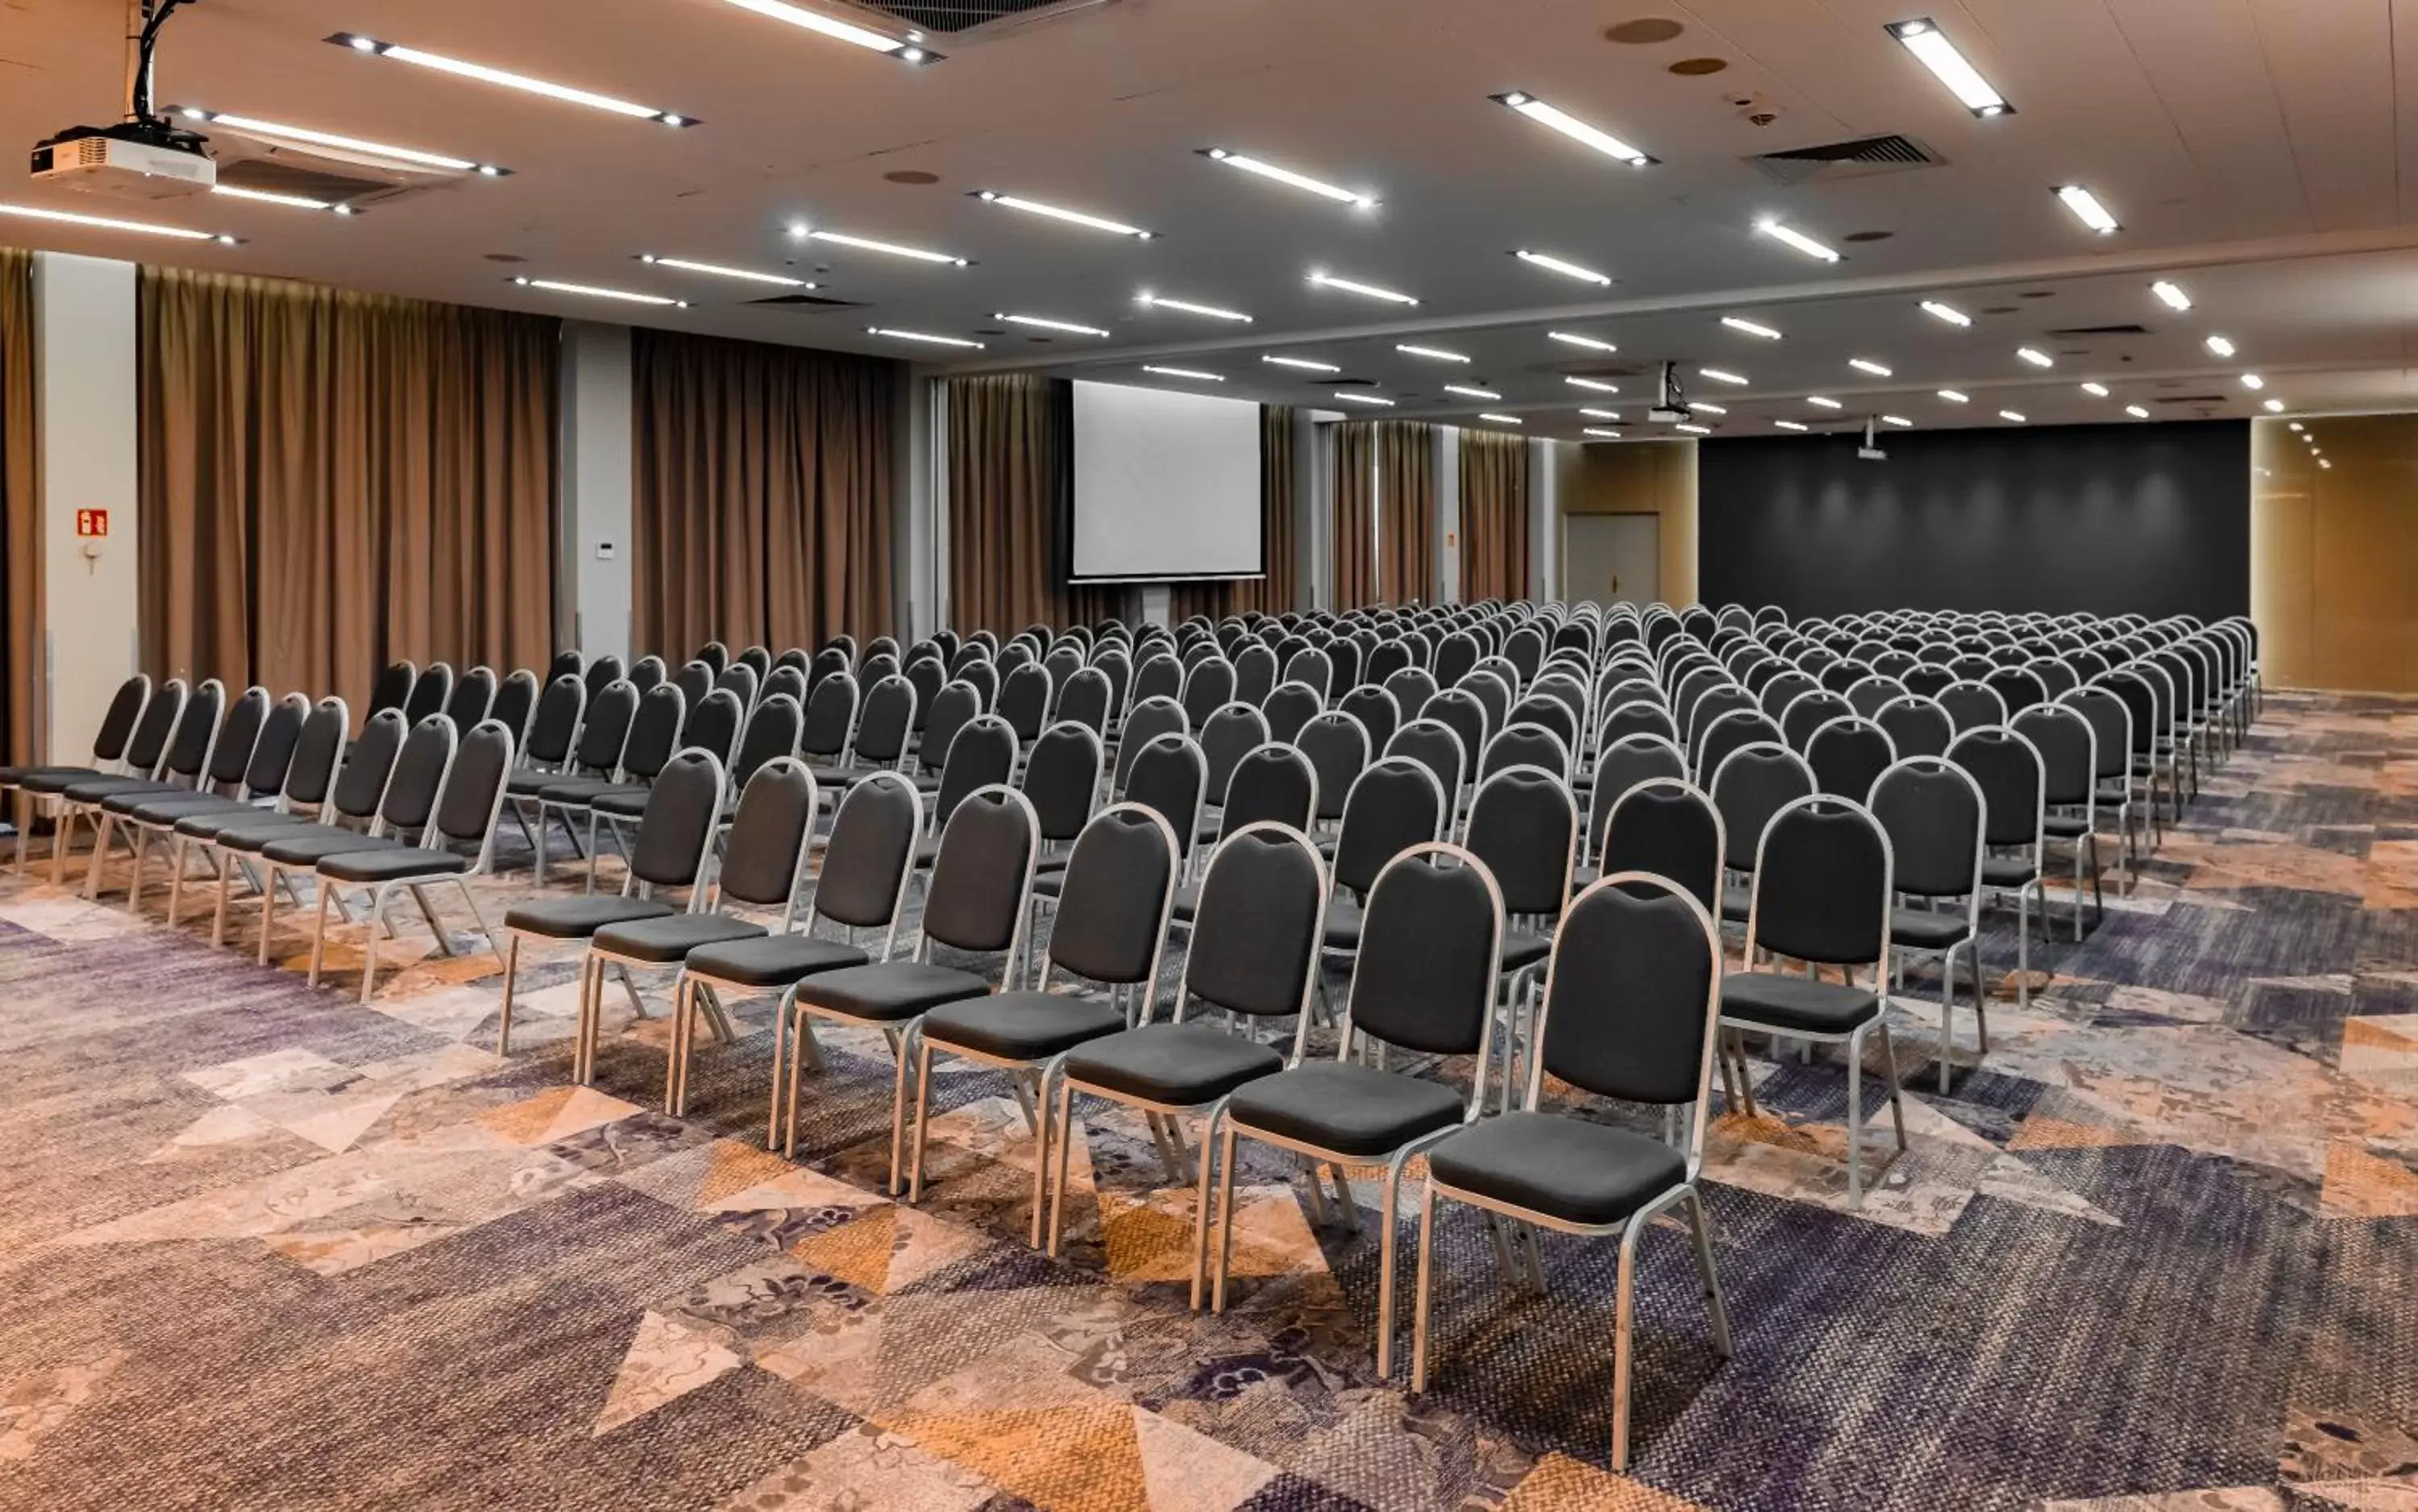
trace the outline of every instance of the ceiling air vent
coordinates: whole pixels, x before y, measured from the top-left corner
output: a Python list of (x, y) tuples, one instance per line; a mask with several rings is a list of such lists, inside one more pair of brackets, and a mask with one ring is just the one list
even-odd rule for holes
[(2069, 328), (2049, 330), (2044, 334), (2051, 340), (2078, 339), (2099, 337), (2148, 336), (2150, 332), (2147, 328), (2135, 322), (2103, 326)]
[(2229, 396), (2222, 393), (2191, 395), (2160, 395), (2154, 397), (2153, 402), (2162, 405), (2224, 405), (2229, 403)]
[(1788, 185), (1866, 176), (1940, 165), (1946, 161), (1923, 145), (1902, 135), (1889, 134), (1757, 155), (1746, 160), (1775, 183)]
[(333, 171), (333, 165), (281, 156), (221, 160), (217, 182), (227, 187), (362, 207), (415, 192), (420, 186), (360, 174)]
[(954, 36), (994, 22), (1037, 20), (1056, 12), (1090, 8), (1114, 0), (889, 0), (889, 4), (875, 0), (862, 8), (887, 15), (923, 32)]
[(865, 308), (864, 303), (801, 293), (788, 293), (742, 302), (747, 307), (797, 310), (805, 313), (817, 313), (829, 310), (849, 310)]

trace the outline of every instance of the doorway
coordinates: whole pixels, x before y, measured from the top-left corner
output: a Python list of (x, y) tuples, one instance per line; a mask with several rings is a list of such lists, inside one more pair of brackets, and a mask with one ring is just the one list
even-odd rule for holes
[(1566, 603), (1632, 603), (1643, 605), (1659, 600), (1660, 517), (1654, 513), (1565, 514), (1561, 556), (1561, 597)]

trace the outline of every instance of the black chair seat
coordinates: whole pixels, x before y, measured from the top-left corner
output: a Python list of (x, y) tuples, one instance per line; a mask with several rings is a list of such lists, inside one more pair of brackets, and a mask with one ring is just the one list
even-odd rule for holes
[(584, 939), (607, 926), (668, 916), (675, 911), (670, 905), (658, 901), (619, 896), (583, 896), (542, 899), (510, 909), (505, 917), (505, 928), (552, 939)]
[(895, 772), (897, 769), (894, 765), (874, 763), (853, 763), (848, 765), (825, 769), (817, 768), (815, 773), (819, 785), (827, 787), (845, 787), (865, 781), (880, 772)]
[(1747, 972), (1726, 975), (1721, 992), (1721, 1016), (1766, 1028), (1822, 1034), (1846, 1034), (1880, 1015), (1880, 1002), (1871, 991), (1844, 985), (1771, 972)]
[(904, 961), (849, 967), (819, 973), (800, 984), (797, 1000), (861, 1019), (894, 1022), (910, 1018), (943, 1003), (989, 994), (987, 980), (972, 972), (925, 962)]
[(1901, 908), (1892, 909), (1890, 930), (1892, 942), (1896, 945), (1916, 950), (1944, 950), (1969, 938), (1970, 930), (1965, 912)]
[(691, 973), (742, 985), (757, 987), (783, 987), (815, 974), (868, 964), (870, 958), (865, 950), (837, 941), (794, 934), (760, 937), (708, 945), (692, 951), (686, 960)]
[(1722, 918), (1724, 923), (1745, 924), (1749, 919), (1752, 903), (1752, 891), (1748, 886), (1737, 884), (1724, 884), (1722, 896)]
[(1124, 1031), (1127, 1027), (1124, 1014), (1101, 1001), (1062, 994), (1018, 991), (952, 1002), (931, 1010), (922, 1023), (926, 1040), (1005, 1060), (1039, 1062), (1089, 1041)]
[(637, 819), (643, 817), (651, 789), (642, 785), (623, 784), (605, 788), (595, 793), (589, 801), (588, 806), (595, 813), (611, 817)]
[(222, 795), (189, 794), (181, 797), (158, 797), (135, 802), (126, 813), (138, 823), (156, 826), (169, 826), (185, 817), (207, 814), (265, 815), (271, 811), (257, 802)]
[(1032, 893), (1033, 896), (1054, 899), (1062, 897), (1066, 875), (1062, 864), (1048, 871), (1036, 870), (1033, 882)]
[(23, 784), (36, 777), (78, 777), (100, 774), (94, 768), (40, 764), (18, 765), (0, 768), (0, 786), (15, 787)]
[(1682, 1153), (1646, 1135), (1541, 1112), (1519, 1111), (1482, 1121), (1446, 1138), (1427, 1152), (1431, 1171), (1439, 1184), (1574, 1224), (1599, 1226), (1618, 1222), (1687, 1178)]
[(561, 772), (528, 770), (514, 770), (509, 775), (507, 781), (507, 795), (514, 798), (534, 799), (548, 786), (570, 780)]
[(2039, 877), (2038, 868), (2029, 857), (1985, 857), (1981, 870), (1983, 885), (1992, 887), (2013, 888), (2027, 885)]
[(303, 834), (350, 837), (350, 848), (360, 848), (367, 839), (360, 831), (304, 820), (279, 821), (279, 816), (265, 816), (259, 820), (223, 827), (214, 835), (214, 843), (223, 848), (255, 854), (263, 852), (268, 844)]
[(1466, 1108), (1461, 1094), (1442, 1083), (1353, 1063), (1321, 1060), (1308, 1062), (1239, 1087), (1229, 1103), (1229, 1118), (1239, 1126), (1348, 1155), (1380, 1157), (1424, 1135), (1462, 1123)]
[(2092, 825), (2083, 816), (2052, 814), (2045, 817), (2043, 822), (2043, 832), (2052, 839), (2081, 839), (2091, 832)]
[(1507, 971), (1517, 971), (1545, 961), (1551, 956), (1553, 946), (1550, 939), (1542, 936), (1520, 930), (1507, 930), (1502, 939), (1501, 969)]
[(600, 795), (613, 791), (624, 786), (608, 778), (557, 778), (540, 788), (536, 796), (544, 803), (574, 806), (586, 804)]
[(1324, 917), (1324, 948), (1334, 951), (1356, 953), (1359, 946), (1363, 922), (1363, 913), (1358, 904), (1350, 898), (1339, 896), (1329, 899)]
[(1069, 1053), (1065, 1062), (1067, 1076), (1089, 1086), (1165, 1106), (1192, 1107), (1213, 1102), (1248, 1082), (1282, 1070), (1285, 1058), (1276, 1049), (1203, 1024), (1153, 1024), (1094, 1041)]
[(78, 784), (105, 776), (92, 768), (59, 767), (33, 770), (15, 783), (28, 792), (48, 795), (60, 795)]
[(131, 815), (135, 809), (146, 804), (171, 800), (193, 800), (202, 799), (223, 800), (223, 795), (205, 793), (189, 788), (161, 784), (118, 791), (102, 799), (99, 805), (104, 813), (123, 817)]
[(397, 846), (390, 848), (341, 852), (319, 861), (316, 870), (321, 877), (343, 882), (372, 884), (413, 878), (451, 875), (469, 871), (471, 860), (450, 851), (424, 848)]
[(655, 964), (681, 961), (696, 948), (764, 936), (764, 927), (723, 913), (681, 914), (600, 928), (594, 938), (595, 947), (620, 956)]
[(351, 831), (319, 828), (302, 833), (280, 832), (268, 838), (256, 849), (269, 861), (282, 864), (314, 866), (329, 857), (374, 850), (412, 848), (392, 837), (372, 837)]
[(247, 805), (239, 808), (189, 812), (173, 821), (175, 833), (206, 840), (213, 840), (237, 831), (268, 832), (318, 825), (316, 817), (277, 812)]
[(169, 783), (129, 776), (101, 776), (86, 778), (69, 783), (60, 790), (69, 801), (79, 803), (97, 804), (111, 797), (125, 794), (150, 795), (191, 792), (191, 788)]

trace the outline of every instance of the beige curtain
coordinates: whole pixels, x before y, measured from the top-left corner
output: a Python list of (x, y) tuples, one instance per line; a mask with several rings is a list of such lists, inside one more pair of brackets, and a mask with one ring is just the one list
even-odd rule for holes
[(1397, 604), (1431, 602), (1437, 596), (1435, 429), (1429, 423), (1412, 421), (1384, 421), (1378, 426), (1379, 546), (1378, 596), (1382, 601)]
[(1336, 424), (1334, 449), (1335, 466), (1331, 548), (1334, 578), (1334, 610), (1343, 611), (1367, 605), (1378, 599), (1377, 559), (1372, 535), (1375, 504), (1372, 490), (1372, 468), (1376, 447), (1375, 422), (1347, 421)]
[(1072, 445), (1072, 389), (1065, 381), (1029, 374), (999, 374), (946, 380), (946, 410), (951, 619), (957, 631), (987, 628), (1003, 635), (1035, 622), (1058, 627), (1127, 616), (1134, 595), (1124, 586), (1066, 584), (1064, 570)]
[(396, 658), (543, 668), (552, 648), (559, 320), (235, 275), (144, 268), (139, 286), (142, 656), (148, 671), (343, 695), (360, 711), (379, 667)]
[(676, 664), (707, 641), (812, 649), (843, 631), (863, 639), (893, 628), (893, 456), (899, 398), (898, 367), (893, 360), (642, 328), (633, 332), (634, 644)]
[(1491, 598), (1518, 599), (1528, 595), (1530, 553), (1529, 448), (1523, 438), (1464, 429), (1460, 436), (1459, 466), (1461, 512), (1460, 595), (1463, 603)]
[(1171, 617), (1178, 622), (1197, 613), (1215, 619), (1247, 613), (1278, 614), (1298, 609), (1297, 527), (1299, 502), (1295, 470), (1294, 411), (1289, 406), (1262, 406), (1261, 523), (1265, 572), (1262, 578), (1222, 583), (1181, 584), (1171, 589)]
[[(0, 612), (0, 664), (6, 664), (7, 696), (0, 704), (0, 749), (8, 765), (38, 760), (37, 746), (44, 573), (39, 501), (37, 495), (34, 304), (31, 252), (0, 248), (0, 591), (6, 591), (6, 608)], [(83, 759), (69, 742), (54, 758), (65, 761)]]

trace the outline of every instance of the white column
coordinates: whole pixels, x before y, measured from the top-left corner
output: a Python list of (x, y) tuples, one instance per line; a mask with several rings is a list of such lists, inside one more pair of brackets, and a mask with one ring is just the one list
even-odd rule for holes
[(1140, 591), (1140, 617), (1145, 624), (1171, 628), (1171, 588), (1165, 585), (1143, 585)]
[(912, 504), (912, 533), (907, 544), (909, 560), (918, 587), (911, 595), (914, 636), (926, 636), (952, 625), (954, 609), (951, 593), (949, 466), (946, 396), (942, 381), (917, 372), (911, 380), (913, 386), (909, 409), (911, 446), (919, 465), (918, 490)]
[(1437, 512), (1434, 556), (1439, 579), (1428, 596), (1433, 603), (1454, 603), (1459, 602), (1462, 516), (1461, 478), (1458, 461), (1462, 434), (1459, 428), (1440, 425), (1436, 429)]
[(1561, 529), (1557, 470), (1561, 444), (1546, 437), (1530, 441), (1531, 597), (1540, 601), (1559, 598), (1558, 556)]
[[(89, 761), (91, 741), (118, 685), (138, 669), (138, 419), (136, 267), (129, 263), (43, 251), (35, 256), (36, 392), (41, 463), (38, 486), (43, 533), (48, 710), (42, 726), (47, 760)], [(82, 511), (106, 511), (108, 535), (80, 538), (76, 527)], [(164, 668), (161, 674), (191, 676), (196, 668)]]
[(1317, 600), (1319, 541), (1324, 518), (1318, 511), (1319, 480), (1329, 475), (1319, 450), (1320, 428), (1308, 410), (1296, 408), (1293, 415), (1295, 515), (1294, 529), (1296, 594), (1293, 603), (1277, 605), (1276, 613), (1309, 608)]
[(1305, 608), (1330, 609), (1335, 602), (1335, 566), (1331, 545), (1335, 507), (1334, 472), (1335, 426), (1331, 423), (1314, 423), (1312, 443), (1308, 450), (1311, 457), (1309, 486), (1306, 496), (1308, 502), (1304, 532), (1309, 568), (1307, 579), (1308, 602)]
[(570, 594), (570, 642), (590, 658), (609, 653), (628, 662), (635, 650), (683, 656), (686, 648), (633, 648), (633, 443), (631, 334), (624, 326), (569, 320), (563, 329), (560, 413), (561, 501), (559, 534), (565, 559), (559, 580)]

